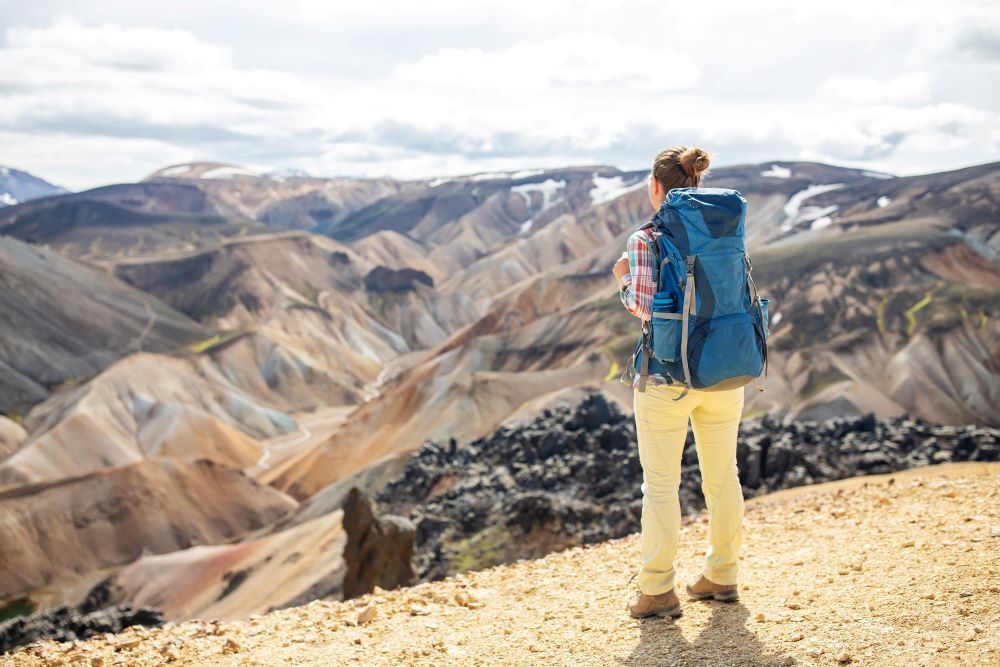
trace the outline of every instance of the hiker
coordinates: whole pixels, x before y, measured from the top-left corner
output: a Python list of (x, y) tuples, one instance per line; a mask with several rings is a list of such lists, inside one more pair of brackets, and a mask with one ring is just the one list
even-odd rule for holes
[[(707, 342), (700, 350), (702, 359), (688, 358), (688, 310), (706, 318), (697, 308), (719, 309), (725, 295), (710, 299), (693, 284), (714, 276), (707, 272), (716, 252), (695, 256), (695, 241), (681, 232), (683, 251), (675, 255), (676, 269), (659, 256), (658, 235), (664, 233), (663, 221), (669, 218), (676, 225), (686, 226), (668, 203), (672, 189), (700, 187), (711, 156), (700, 148), (679, 146), (661, 151), (654, 160), (646, 188), (655, 218), (629, 235), (626, 251), (613, 267), (623, 305), (642, 322), (644, 340), (652, 329), (652, 346), (641, 346), (642, 371), (631, 382), (639, 456), (643, 472), (641, 527), (641, 567), (638, 572), (638, 590), (627, 606), (631, 617), (677, 617), (682, 613), (675, 587), (675, 568), (681, 517), (679, 497), (681, 462), (689, 418), (693, 428), (705, 500), (709, 514), (709, 546), (701, 576), (685, 587), (691, 598), (738, 601), (737, 579), (744, 501), (736, 464), (737, 433), (744, 404), (744, 385), (760, 371), (765, 325), (757, 325), (756, 315), (737, 305), (726, 321), (739, 323), (732, 330), (733, 353), (751, 360), (726, 372), (710, 391), (698, 388), (698, 372), (707, 373), (706, 366), (730, 363), (729, 347), (713, 345), (710, 360)], [(742, 265), (744, 208), (731, 220), (705, 210), (706, 220), (698, 219), (707, 241), (698, 252), (708, 249), (715, 236), (730, 233), (736, 259), (730, 259), (729, 267)], [(730, 267), (719, 282), (728, 286), (750, 276)], [(746, 201), (735, 190), (709, 189), (728, 197), (727, 204)], [(680, 292), (675, 295), (661, 291), (672, 279)], [(751, 290), (731, 288), (746, 301)], [(690, 295), (683, 290), (685, 266)], [(724, 225), (722, 232), (708, 223)], [(660, 351), (665, 345), (673, 345), (666, 353)], [(667, 311), (654, 320), (657, 310)]]

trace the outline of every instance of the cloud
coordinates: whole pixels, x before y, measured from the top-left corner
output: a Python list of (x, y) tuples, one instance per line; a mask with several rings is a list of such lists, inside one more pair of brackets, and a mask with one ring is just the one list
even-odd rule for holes
[(955, 50), (959, 53), (968, 55), (990, 61), (1000, 61), (1000, 22), (995, 21), (986, 25), (980, 24), (963, 26), (955, 38)]
[(120, 69), (145, 73), (162, 73), (170, 71), (196, 71), (231, 66), (231, 48), (210, 44), (198, 40), (188, 32), (140, 26), (126, 26), (110, 23), (87, 27), (72, 16), (62, 15), (46, 28), (12, 27), (5, 30), (7, 45), (5, 56), (15, 60), (21, 55), (41, 56), (51, 61), (73, 66), (75, 71), (85, 69), (87, 64), (101, 68)]
[(395, 75), (398, 79), (437, 87), (505, 93), (536, 93), (554, 87), (613, 85), (620, 88), (635, 88), (648, 92), (673, 90), (687, 88), (698, 79), (698, 67), (689, 55), (666, 48), (653, 48), (620, 42), (612, 36), (592, 33), (564, 33), (543, 41), (520, 43), (500, 51), (444, 49), (413, 62), (402, 63), (396, 68)]
[(153, 13), (138, 3), (104, 0), (102, 10), (66, 0), (36, 0), (16, 13), (0, 8), (4, 39), (0, 41), (0, 129), (4, 161), (74, 188), (138, 178), (166, 164), (195, 159), (222, 160), (261, 170), (294, 166), (319, 174), (434, 176), (468, 172), (601, 163), (641, 169), (666, 145), (699, 143), (714, 152), (717, 165), (785, 159), (810, 159), (903, 173), (935, 170), (998, 159), (1000, 94), (984, 84), (994, 64), (985, 10), (960, 0), (947, 15), (919, 2), (901, 8), (875, 0), (822, 6), (775, 0), (753, 4), (720, 2), (682, 14), (651, 0), (555, 0), (546, 3), (486, 0), (473, 12), (460, 0), (434, 0), (416, 5), (337, 3), (302, 0), (281, 7), (256, 0), (216, 0), (195, 13), (163, 5)]
[(869, 104), (881, 104), (895, 102), (924, 102), (931, 98), (931, 75), (922, 71), (903, 74), (884, 80), (879, 80), (865, 76), (835, 76), (827, 79), (818, 86), (821, 94), (856, 103)]

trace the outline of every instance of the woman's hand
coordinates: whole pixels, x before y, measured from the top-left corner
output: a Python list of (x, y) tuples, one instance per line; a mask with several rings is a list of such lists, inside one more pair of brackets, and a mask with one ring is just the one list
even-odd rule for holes
[(622, 277), (630, 272), (629, 263), (627, 252), (623, 252), (622, 256), (617, 260), (613, 267), (613, 271), (616, 281), (620, 281)]

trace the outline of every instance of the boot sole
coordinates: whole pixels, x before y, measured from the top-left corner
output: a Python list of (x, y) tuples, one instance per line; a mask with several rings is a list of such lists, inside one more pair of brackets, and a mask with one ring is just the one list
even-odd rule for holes
[(663, 618), (676, 618), (682, 615), (683, 611), (681, 606), (679, 605), (665, 609), (652, 611), (637, 615), (630, 612), (631, 617), (638, 619), (656, 616)]
[(701, 600), (711, 599), (726, 602), (735, 602), (739, 600), (739, 595), (737, 590), (731, 590), (718, 592), (696, 593), (689, 587), (687, 587), (687, 591), (690, 596), (696, 599)]

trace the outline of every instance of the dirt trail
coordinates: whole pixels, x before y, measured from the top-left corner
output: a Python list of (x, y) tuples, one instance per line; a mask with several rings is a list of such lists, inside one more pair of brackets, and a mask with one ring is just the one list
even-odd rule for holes
[[(67, 645), (45, 642), (0, 659), (0, 665), (88, 664), (267, 665), (472, 665), (977, 665), (1000, 664), (1000, 463), (937, 466), (904, 473), (858, 478), (766, 496), (747, 501), (739, 603), (698, 602), (681, 595), (685, 613), (676, 620), (628, 618), (624, 607), (631, 590), (627, 583), (637, 563), (639, 534), (404, 589), (381, 591), (345, 602), (320, 601), (235, 623), (188, 622), (155, 630), (137, 629)], [(700, 514), (684, 522), (678, 565), (680, 581), (698, 574), (705, 544), (706, 517)]]

